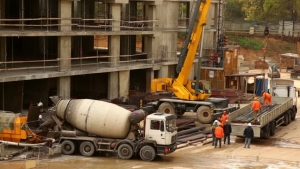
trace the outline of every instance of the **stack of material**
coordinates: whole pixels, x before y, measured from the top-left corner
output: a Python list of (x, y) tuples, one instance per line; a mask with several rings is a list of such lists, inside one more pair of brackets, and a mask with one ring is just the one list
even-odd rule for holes
[[(242, 115), (232, 120), (232, 123), (248, 123), (253, 122), (254, 124), (254, 119), (253, 112), (254, 111), (250, 110), (249, 111)], [(257, 116), (258, 118), (266, 113), (270, 111), (280, 105), (276, 104), (273, 104), (272, 106), (263, 106), (259, 112), (258, 112)]]
[(188, 129), (195, 127), (196, 127), (196, 125), (195, 120), (191, 119), (177, 119), (176, 122), (176, 126), (178, 127), (178, 131), (180, 131)]
[(195, 145), (196, 143), (200, 143), (204, 144), (206, 142), (210, 142), (206, 139), (210, 137), (210, 129), (206, 130), (205, 131), (206, 127), (204, 126), (202, 126), (196, 127), (195, 120), (187, 119), (177, 119), (177, 123), (178, 131), (179, 131), (177, 137), (177, 149), (178, 149), (189, 146), (191, 144)]

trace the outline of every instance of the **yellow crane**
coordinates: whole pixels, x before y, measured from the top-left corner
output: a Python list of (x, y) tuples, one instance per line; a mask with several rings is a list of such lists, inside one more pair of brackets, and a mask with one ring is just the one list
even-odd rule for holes
[[(211, 0), (197, 0), (196, 6), (191, 18), (186, 38), (183, 46), (181, 52), (176, 70), (179, 74), (177, 78), (173, 80), (172, 78), (156, 78), (151, 81), (151, 92), (153, 93), (169, 91), (172, 91), (177, 98), (160, 99), (156, 105), (159, 112), (174, 114), (178, 116), (182, 116), (185, 112), (189, 111), (196, 112), (198, 120), (203, 123), (210, 123), (217, 118), (214, 114), (220, 114), (224, 109), (228, 107), (229, 100), (225, 98), (210, 98), (211, 94), (211, 86), (209, 81), (201, 80), (197, 81), (188, 79), (195, 57), (199, 43), (203, 35), (204, 27), (206, 24), (206, 20), (208, 12), (211, 2)], [(232, 109), (229, 110), (233, 111)]]

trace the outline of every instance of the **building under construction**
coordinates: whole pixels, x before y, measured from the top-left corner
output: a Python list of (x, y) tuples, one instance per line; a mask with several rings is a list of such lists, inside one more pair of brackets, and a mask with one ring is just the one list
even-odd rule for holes
[[(182, 0), (145, 0), (139, 1), (131, 0), (0, 0), (0, 110), (19, 112), (33, 104), (41, 101), (46, 105), (50, 105), (49, 96), (58, 95), (66, 99), (71, 98), (109, 99), (120, 98), (128, 99), (130, 90), (137, 90), (143, 92), (149, 92), (151, 79), (159, 77), (176, 77), (177, 54), (180, 48), (177, 41), (179, 32), (185, 32), (189, 21), (189, 12), (183, 12), (192, 10), (194, 2)], [(216, 43), (218, 35), (222, 29), (223, 0), (213, 0), (210, 8), (204, 35), (203, 57), (216, 48)], [(99, 46), (98, 42), (104, 39), (106, 45)], [(194, 78), (194, 67), (189, 78)], [(141, 48), (137, 47), (137, 40), (140, 40)]]

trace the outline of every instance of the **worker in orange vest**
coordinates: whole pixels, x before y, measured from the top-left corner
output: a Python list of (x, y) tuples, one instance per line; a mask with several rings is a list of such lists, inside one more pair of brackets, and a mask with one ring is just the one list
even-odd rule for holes
[(228, 115), (226, 111), (227, 110), (224, 110), (222, 115), (221, 118), (222, 126), (224, 126), (226, 122), (227, 118), (228, 120)]
[(269, 93), (262, 91), (263, 96), (264, 100), (264, 105), (268, 105), (266, 104), (272, 105), (272, 97)]
[(255, 97), (254, 100), (253, 105), (252, 103), (252, 108), (251, 109), (253, 110), (254, 116), (255, 121), (257, 121), (257, 115), (259, 110), (261, 110), (261, 103), (257, 100), (259, 99)]
[(219, 124), (219, 126), (215, 128), (215, 132), (214, 130), (216, 139), (215, 144), (215, 149), (217, 146), (219, 141), (219, 148), (221, 148), (221, 141), (224, 135), (224, 131), (221, 124)]

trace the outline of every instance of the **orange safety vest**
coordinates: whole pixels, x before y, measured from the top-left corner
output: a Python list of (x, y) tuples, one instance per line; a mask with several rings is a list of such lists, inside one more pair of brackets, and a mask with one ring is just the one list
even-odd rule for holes
[(225, 112), (225, 114), (223, 114), (221, 118), (222, 122), (223, 127), (224, 125), (225, 124), (227, 119), (228, 119), (228, 116)]
[(215, 137), (218, 138), (223, 138), (224, 134), (223, 128), (219, 126), (215, 128)]
[(271, 95), (270, 94), (265, 92), (264, 94), (263, 92), (263, 95), (264, 99), (269, 100), (271, 99)]
[(261, 109), (261, 105), (259, 101), (254, 101), (252, 105), (252, 110), (260, 110)]

